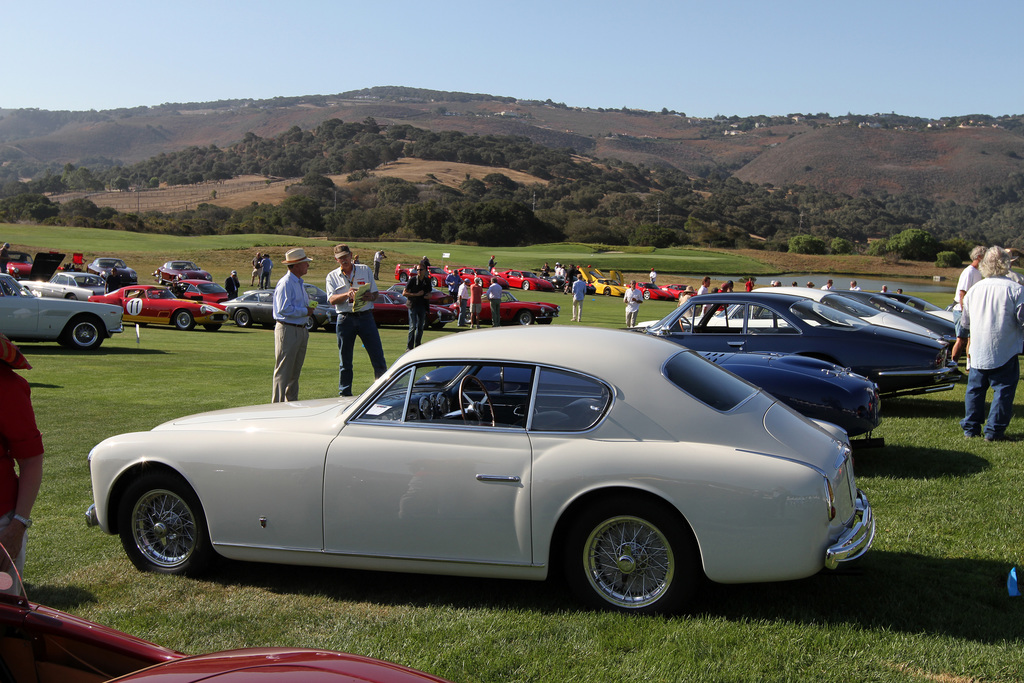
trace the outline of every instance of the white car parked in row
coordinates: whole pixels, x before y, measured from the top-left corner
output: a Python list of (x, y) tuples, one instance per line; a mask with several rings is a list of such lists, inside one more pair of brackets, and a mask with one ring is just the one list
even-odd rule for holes
[(841, 429), (813, 423), (767, 394), (689, 350), (659, 338), (618, 330), (553, 326), (463, 332), (435, 340), (408, 352), (361, 396), (237, 408), (180, 418), (145, 431), (112, 437), (93, 448), (89, 456), (94, 501), (86, 521), (120, 537), (127, 555), (139, 569), (172, 574), (199, 574), (218, 555), (237, 560), (542, 581), (557, 567), (579, 598), (594, 605), (634, 613), (673, 612), (685, 606), (705, 578), (724, 583), (765, 582), (804, 578), (863, 555), (874, 541), (874, 519), (865, 494), (856, 488), (850, 445)]
[(14, 341), (32, 342), (39, 341), (57, 341), (65, 347), (82, 350), (92, 350), (98, 348), (105, 338), (122, 331), (122, 311), (119, 306), (71, 300), (40, 297), (24, 287), (22, 283), (5, 274), (0, 274), (0, 331)]

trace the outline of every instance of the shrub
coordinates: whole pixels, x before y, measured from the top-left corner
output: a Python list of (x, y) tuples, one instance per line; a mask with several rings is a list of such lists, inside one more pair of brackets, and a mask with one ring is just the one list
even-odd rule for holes
[(792, 253), (821, 255), (826, 253), (826, 246), (824, 241), (820, 238), (809, 235), (797, 235), (790, 238), (788, 246), (788, 251)]
[(935, 266), (941, 268), (952, 268), (959, 267), (962, 263), (961, 259), (957, 253), (952, 251), (943, 251), (938, 253), (936, 257)]

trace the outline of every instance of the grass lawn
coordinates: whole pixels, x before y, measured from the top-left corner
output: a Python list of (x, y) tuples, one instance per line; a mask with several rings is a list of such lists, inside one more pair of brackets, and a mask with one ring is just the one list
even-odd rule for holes
[[(855, 569), (787, 583), (709, 586), (689, 614), (671, 618), (639, 618), (580, 610), (558, 581), (540, 583), (410, 575), (224, 562), (202, 580), (141, 574), (128, 561), (117, 539), (85, 527), (83, 513), (92, 499), (85, 455), (101, 439), (195, 412), (265, 402), (271, 397), (272, 332), (228, 325), (218, 332), (142, 328), (137, 342), (134, 327), (106, 342), (97, 353), (72, 353), (54, 344), (22, 344), (35, 369), (26, 372), (47, 451), (43, 489), (33, 515), (26, 572), (32, 599), (190, 653), (260, 645), (324, 647), (384, 658), (459, 681), (628, 681), (739, 680), (1018, 681), (1024, 678), (1024, 599), (1008, 597), (1005, 582), (1010, 567), (1024, 568), (1024, 420), (1012, 422), (1009, 433), (1022, 440), (992, 444), (962, 438), (957, 422), (963, 411), (963, 387), (929, 397), (888, 400), (883, 405), (884, 448), (856, 453), (858, 484), (868, 493), (879, 524), (874, 548)], [(337, 349), (333, 334), (313, 333), (301, 380), (300, 399), (333, 396), (337, 386)], [(618, 298), (589, 297), (583, 309), (586, 325), (621, 327), (624, 309)], [(497, 252), (499, 265), (529, 265), (562, 259), (545, 251)], [(382, 328), (386, 357), (393, 363), (405, 346), (405, 329)], [(121, 235), (135, 240), (133, 252), (155, 262), (179, 255), (149, 248), (141, 235)], [(356, 348), (356, 389), (366, 388), (372, 378), (364, 351)], [(564, 313), (554, 324), (569, 324), (568, 296), (528, 292), (522, 298), (560, 302)], [(661, 318), (673, 304), (647, 301), (639, 319)], [(451, 250), (453, 262), (477, 262), (480, 253), (430, 245), (432, 251)], [(402, 254), (418, 256), (424, 245), (390, 246), (390, 268)], [(195, 247), (193, 253), (201, 265), (218, 254)], [(331, 263), (320, 262), (310, 281), (320, 281)], [(426, 339), (460, 332), (427, 330)], [(324, 243), (283, 240), (279, 244), (320, 244)]]

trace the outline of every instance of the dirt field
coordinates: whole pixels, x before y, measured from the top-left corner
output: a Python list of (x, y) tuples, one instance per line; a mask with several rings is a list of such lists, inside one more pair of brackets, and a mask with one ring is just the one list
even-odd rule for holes
[[(208, 182), (195, 185), (166, 187), (138, 192), (123, 192), (115, 191), (88, 193), (72, 193), (50, 196), (51, 201), (60, 203), (77, 198), (88, 198), (100, 207), (110, 207), (122, 213), (143, 213), (149, 211), (169, 212), (193, 209), (202, 202), (234, 209), (245, 207), (253, 202), (276, 205), (285, 199), (287, 186), (300, 182), (300, 178), (278, 179), (270, 181), (262, 176), (243, 176), (224, 181)], [(491, 173), (500, 173), (521, 184), (543, 184), (547, 182), (525, 173), (508, 169), (449, 162), (430, 161), (415, 159), (403, 159), (375, 169), (371, 174), (376, 177), (396, 177), (415, 183), (437, 182), (456, 188), (468, 177), (480, 179)], [(339, 188), (348, 185), (347, 175), (329, 176)]]

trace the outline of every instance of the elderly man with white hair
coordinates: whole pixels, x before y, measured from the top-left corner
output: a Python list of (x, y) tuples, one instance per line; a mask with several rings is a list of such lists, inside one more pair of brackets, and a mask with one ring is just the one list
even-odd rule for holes
[[(971, 341), (968, 352), (970, 364), (965, 400), (965, 417), (960, 423), (966, 438), (972, 438), (981, 435), (983, 422), (985, 441), (1003, 440), (1012, 415), (1013, 403), (1019, 376), (1018, 356), (1024, 345), (1024, 288), (1006, 276), (1010, 271), (1011, 255), (1000, 247), (991, 247), (985, 253), (979, 264), (979, 269), (984, 278), (970, 287), (962, 299), (961, 336), (969, 332)], [(994, 393), (986, 421), (984, 413), (985, 396), (990, 387)]]

